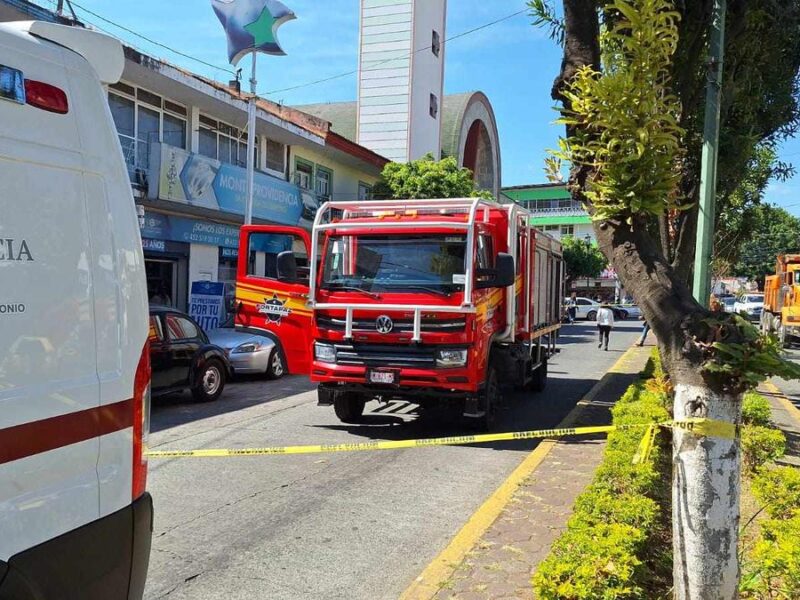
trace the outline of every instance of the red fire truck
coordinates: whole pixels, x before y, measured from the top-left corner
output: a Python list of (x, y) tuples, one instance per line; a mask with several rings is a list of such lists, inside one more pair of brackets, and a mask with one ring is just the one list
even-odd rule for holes
[(311, 236), (304, 229), (279, 226), (250, 226), (242, 228), (237, 285), (238, 313), (236, 326), (270, 335), (279, 345), (291, 372), (309, 374), (319, 385), (319, 405), (333, 405), (340, 420), (352, 423), (360, 421), (367, 400), (404, 398), (423, 407), (449, 405), (484, 429), (493, 427), (501, 399), (500, 384), (539, 392), (546, 385), (548, 359), (556, 349), (563, 294), (563, 261), (560, 243), (530, 226), (529, 213), (516, 204), (504, 205), (480, 199), (329, 202), (318, 211)]

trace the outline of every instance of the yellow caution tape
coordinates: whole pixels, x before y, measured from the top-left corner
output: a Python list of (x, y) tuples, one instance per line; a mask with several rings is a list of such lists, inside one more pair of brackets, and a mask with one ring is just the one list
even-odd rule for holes
[(203, 458), (330, 453), (404, 449), (425, 447), (463, 445), (545, 438), (552, 438), (609, 433), (619, 429), (640, 428), (648, 428), (634, 459), (634, 463), (644, 462), (650, 454), (660, 427), (678, 427), (698, 435), (732, 439), (738, 435), (738, 427), (731, 423), (707, 419), (689, 419), (670, 423), (615, 426), (615, 425), (536, 430), (491, 434), (484, 434), (437, 438), (313, 445), (279, 446), (258, 448), (179, 450), (151, 450), (145, 453), (148, 458)]
[(739, 425), (730, 422), (704, 418), (689, 418), (687, 419), (672, 422), (669, 426), (687, 431), (699, 436), (714, 437), (725, 439), (735, 439), (739, 437), (740, 429)]
[(146, 453), (149, 458), (182, 458), (195, 457), (199, 458), (218, 457), (276, 455), (308, 454), (401, 449), (437, 446), (463, 445), (542, 438), (551, 438), (606, 433), (616, 430), (616, 425), (552, 429), (529, 431), (436, 438), (392, 441), (377, 441), (350, 443), (296, 446), (282, 446), (258, 448), (228, 449), (212, 449), (163, 451), (153, 450)]

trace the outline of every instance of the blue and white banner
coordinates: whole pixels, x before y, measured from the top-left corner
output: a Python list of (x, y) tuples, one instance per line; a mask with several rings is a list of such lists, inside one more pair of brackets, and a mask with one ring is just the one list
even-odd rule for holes
[[(178, 202), (244, 216), (247, 185), (247, 173), (246, 169), (164, 144), (153, 144), (150, 164), (159, 168), (159, 173), (152, 173), (148, 197)], [(254, 181), (253, 217), (275, 223), (290, 225), (311, 225), (318, 205), (315, 196), (304, 192), (296, 185), (256, 170)]]

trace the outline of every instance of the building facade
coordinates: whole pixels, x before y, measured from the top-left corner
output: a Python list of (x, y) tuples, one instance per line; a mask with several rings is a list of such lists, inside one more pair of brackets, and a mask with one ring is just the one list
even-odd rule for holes
[(487, 96), (480, 92), (444, 95), (445, 31), (447, 0), (360, 0), (360, 33), (357, 101), (296, 106), (301, 110), (331, 123), (333, 131), (394, 161), (405, 162), (431, 154), (434, 158), (455, 157), (459, 165), (472, 171), (478, 187), (499, 196), (501, 181), (501, 160), (498, 128), (492, 106)]
[[(186, 71), (125, 46), (125, 67), (121, 81), (108, 88), (108, 102), (128, 169), (139, 216), (150, 297), (186, 310), (193, 281), (223, 281), (230, 296), (235, 282), (239, 228), (243, 222), (246, 193), (247, 97), (240, 93), (236, 82), (228, 86)], [(329, 121), (260, 99), (257, 112), (255, 168), (254, 223), (272, 223), (310, 227), (319, 204), (330, 199), (350, 200), (367, 197), (388, 159), (332, 131)], [(24, 0), (0, 0), (0, 20), (42, 20), (84, 26)]]
[[(596, 239), (591, 219), (581, 204), (573, 200), (565, 184), (547, 183), (508, 187), (503, 189), (501, 197), (504, 201), (517, 203), (531, 211), (531, 223), (538, 229), (560, 239), (569, 236), (596, 244)], [(591, 297), (599, 296), (604, 299), (619, 300), (625, 295), (614, 270), (609, 267), (604, 270), (599, 278), (581, 278), (574, 282), (572, 291)]]

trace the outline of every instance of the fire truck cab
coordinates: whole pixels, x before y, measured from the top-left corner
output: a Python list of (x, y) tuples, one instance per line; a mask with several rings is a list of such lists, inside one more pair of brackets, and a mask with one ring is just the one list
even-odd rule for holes
[(367, 400), (403, 398), (423, 407), (450, 406), (485, 430), (494, 427), (503, 384), (536, 391), (546, 386), (548, 359), (556, 349), (563, 293), (563, 261), (559, 242), (529, 226), (529, 213), (518, 206), (470, 198), (466, 199), (329, 202), (318, 211), (311, 236), (297, 228), (255, 226), (243, 228), (236, 296), (240, 299), (239, 326), (268, 332), (281, 344), (291, 371), (309, 374), (319, 385), (319, 405), (332, 405), (341, 421), (352, 423), (360, 421)]

